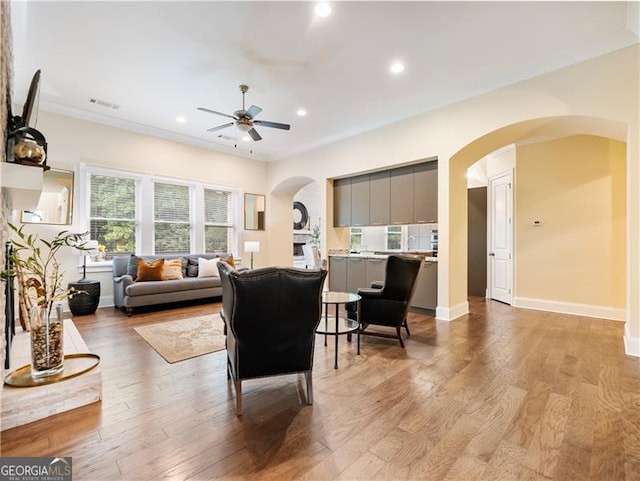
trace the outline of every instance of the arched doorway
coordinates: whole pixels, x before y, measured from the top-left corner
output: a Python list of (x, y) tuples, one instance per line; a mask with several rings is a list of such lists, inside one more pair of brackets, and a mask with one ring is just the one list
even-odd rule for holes
[[(326, 195), (321, 193), (322, 186), (320, 182), (313, 178), (302, 176), (294, 176), (282, 181), (272, 189), (269, 195), (270, 202), (269, 217), (271, 221), (271, 235), (278, 238), (278, 242), (270, 242), (270, 253), (272, 264), (289, 266), (294, 265), (294, 240), (301, 241), (303, 235), (305, 243), (310, 236), (314, 225), (319, 224), (320, 232), (325, 232), (322, 225), (324, 221), (320, 213), (325, 212), (326, 208)], [(304, 202), (309, 218), (303, 229), (304, 234), (294, 232), (293, 225), (293, 204), (297, 193), (302, 193), (299, 201)], [(282, 249), (281, 242), (287, 242), (291, 249)], [(314, 201), (312, 206), (310, 200), (313, 196)], [(316, 191), (318, 195), (314, 195)]]
[[(610, 284), (614, 284), (615, 292), (610, 292), (601, 310), (584, 302), (578, 294), (566, 292), (555, 300), (542, 289), (535, 289), (535, 282), (543, 284), (544, 275), (534, 275), (535, 268), (545, 264), (541, 260), (558, 255), (554, 250), (548, 250), (549, 255), (544, 256), (545, 241), (549, 249), (560, 246), (566, 250), (557, 237), (561, 237), (562, 227), (540, 228), (528, 237), (523, 234), (525, 226), (533, 231), (534, 221), (535, 213), (543, 208), (539, 204), (532, 209), (516, 209), (514, 217), (527, 211), (531, 219), (514, 219), (515, 227), (520, 226), (521, 245), (517, 245), (514, 255), (521, 254), (520, 271), (516, 277), (516, 291), (520, 280), (521, 292), (535, 292), (549, 302), (545, 303), (525, 295), (518, 296), (517, 290), (514, 305), (534, 308), (620, 319), (624, 319), (626, 282), (625, 211), (625, 146), (627, 131), (625, 124), (596, 118), (577, 116), (568, 116), (528, 120), (501, 128), (471, 142), (450, 158), (450, 244), (451, 249), (449, 279), (450, 296), (456, 300), (453, 312), (463, 313), (468, 311), (467, 296), (467, 221), (468, 211), (465, 173), (472, 164), (494, 151), (510, 144), (520, 145), (528, 164), (527, 175), (535, 174), (531, 157), (540, 154), (541, 150), (535, 147), (542, 145), (550, 149), (559, 149), (565, 157), (579, 156), (579, 142), (574, 140), (581, 136), (597, 136), (601, 141), (591, 145), (605, 145), (605, 150), (613, 146), (622, 162), (606, 173), (609, 177), (602, 181), (613, 183), (606, 187), (613, 197), (617, 196), (616, 207), (619, 218), (622, 203), (622, 219), (615, 219), (614, 245), (607, 243), (608, 254), (613, 260), (608, 264), (614, 266)], [(577, 165), (563, 174), (566, 189), (578, 188), (588, 192), (593, 191), (593, 185), (580, 185), (581, 180), (586, 182), (582, 170), (588, 166)], [(556, 272), (546, 273), (554, 278), (569, 275), (561, 268), (555, 268), (556, 264), (571, 270), (569, 261), (560, 259), (551, 264)], [(575, 223), (566, 229), (567, 237), (579, 238), (571, 229), (585, 229)], [(550, 189), (559, 198), (563, 198), (561, 185), (556, 190)], [(544, 178), (538, 178), (539, 186), (544, 187)], [(585, 282), (584, 277), (573, 283), (577, 285)], [(581, 272), (574, 268), (574, 275), (580, 278)], [(545, 238), (541, 233), (550, 234), (554, 239)], [(602, 162), (612, 161), (609, 157)], [(599, 181), (597, 172), (593, 175)], [(576, 220), (568, 219), (567, 224)], [(606, 203), (612, 199), (602, 199)], [(578, 244), (573, 250), (581, 248)], [(537, 238), (537, 243), (530, 241)]]

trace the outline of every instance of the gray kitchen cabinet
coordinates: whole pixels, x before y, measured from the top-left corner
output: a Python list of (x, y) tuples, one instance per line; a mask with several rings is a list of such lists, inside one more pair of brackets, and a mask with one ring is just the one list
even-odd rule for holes
[(350, 177), (345, 179), (338, 179), (334, 180), (334, 227), (343, 227), (351, 225), (351, 181)]
[(337, 292), (347, 292), (347, 287), (346, 281), (347, 277), (347, 257), (335, 256), (329, 256), (329, 290)]
[(437, 270), (438, 266), (437, 262), (428, 262), (424, 261), (421, 266), (416, 283), (413, 295), (410, 302), (410, 306), (423, 309), (435, 310), (437, 306)]
[(414, 194), (414, 170), (413, 165), (401, 168), (395, 169), (390, 172), (390, 224), (409, 224), (413, 223), (414, 213), (413, 214)]
[(367, 174), (351, 178), (351, 226), (357, 226), (357, 227), (370, 225), (370, 192), (369, 175)]
[(386, 171), (369, 174), (369, 225), (375, 226), (384, 225), (388, 225), (390, 221), (390, 171)]
[(346, 292), (356, 293), (359, 287), (366, 287), (365, 282), (365, 263), (366, 259), (362, 257), (347, 257), (346, 282)]
[(342, 179), (334, 180), (334, 227), (359, 226), (400, 225), (404, 224), (437, 223), (438, 197), (438, 161), (430, 161), (425, 163)]
[(385, 278), (385, 271), (387, 259), (385, 258), (367, 258), (365, 264), (365, 285), (362, 287), (370, 287), (372, 282), (377, 281), (384, 282)]
[(413, 190), (414, 196), (414, 218), (413, 222), (417, 224), (422, 223), (437, 223), (438, 217), (438, 165), (436, 161), (416, 165), (414, 168), (414, 186)]

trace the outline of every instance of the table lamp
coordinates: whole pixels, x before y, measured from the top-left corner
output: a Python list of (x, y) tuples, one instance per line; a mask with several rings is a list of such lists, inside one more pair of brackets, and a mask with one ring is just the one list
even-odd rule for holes
[(245, 252), (250, 252), (251, 254), (251, 269), (253, 269), (253, 256), (254, 252), (259, 252), (260, 248), (260, 242), (258, 241), (245, 241), (244, 244), (244, 248)]
[(83, 274), (82, 278), (77, 282), (90, 282), (86, 277), (86, 262), (87, 256), (97, 255), (98, 251), (98, 246), (99, 244), (97, 240), (89, 240), (85, 242), (77, 245), (74, 250), (77, 255), (83, 256)]

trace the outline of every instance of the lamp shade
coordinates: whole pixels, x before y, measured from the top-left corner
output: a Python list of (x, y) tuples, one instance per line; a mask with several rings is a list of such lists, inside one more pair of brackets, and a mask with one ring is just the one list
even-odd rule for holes
[(260, 242), (258, 241), (245, 241), (244, 244), (244, 251), (247, 252), (259, 252), (260, 248)]

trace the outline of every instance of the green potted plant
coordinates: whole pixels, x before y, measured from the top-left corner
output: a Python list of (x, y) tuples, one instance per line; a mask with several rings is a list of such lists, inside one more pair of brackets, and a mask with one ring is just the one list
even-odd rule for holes
[[(30, 331), (31, 343), (31, 375), (36, 379), (53, 375), (60, 372), (64, 366), (62, 307), (59, 302), (80, 292), (65, 287), (61, 270), (56, 254), (65, 246), (83, 249), (85, 233), (80, 234), (62, 230), (51, 241), (40, 238), (37, 234), (28, 234), (23, 231), (24, 225), (19, 228), (9, 223), (13, 235), (11, 242), (13, 249), (10, 255), (12, 267), (2, 273), (3, 279), (8, 282), (15, 278), (18, 284), (20, 321), (23, 329)], [(55, 307), (56, 315), (52, 315)]]

